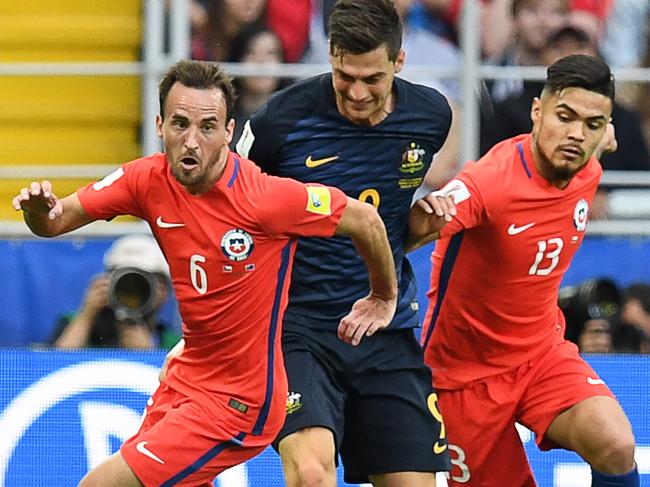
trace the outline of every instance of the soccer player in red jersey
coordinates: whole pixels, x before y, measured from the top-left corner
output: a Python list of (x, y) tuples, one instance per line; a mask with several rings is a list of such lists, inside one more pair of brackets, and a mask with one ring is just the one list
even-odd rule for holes
[(341, 322), (341, 335), (353, 343), (388, 325), (395, 311), (397, 290), (395, 266), (383, 224), (373, 206), (346, 197), (340, 190), (325, 186), (311, 186), (289, 179), (264, 175), (255, 164), (227, 150), (235, 127), (231, 117), (234, 95), (229, 77), (215, 64), (183, 60), (167, 71), (160, 84), (160, 113), (156, 122), (166, 152), (129, 162), (104, 179), (62, 199), (57, 199), (49, 182), (33, 183), (12, 200), (14, 208), (24, 210), (24, 219), (33, 232), (42, 236), (57, 236), (98, 219), (109, 219), (125, 213), (147, 220), (169, 264), (183, 322), (184, 350), (170, 359), (162, 382), (150, 400), (141, 429), (121, 447), (120, 451), (90, 472), (82, 481), (81, 486), (208, 485), (222, 470), (243, 462), (261, 452), (273, 440), (284, 422), (287, 385), (280, 344), (281, 324), (286, 303), (296, 237), (349, 235), (368, 266), (371, 293), (354, 304), (351, 311)]
[[(614, 82), (608, 66), (596, 58), (581, 55), (564, 57), (549, 67), (543, 94), (532, 102), (533, 133), (512, 138), (497, 145), (476, 163), (471, 162), (439, 192), (453, 195), (457, 216), (442, 229), (432, 259), (430, 302), (422, 335), (426, 362), (431, 367), (452, 454), (451, 485), (491, 487), (536, 485), (514, 424), (518, 422), (535, 432), (540, 449), (563, 448), (576, 452), (592, 466), (593, 487), (640, 485), (634, 458), (634, 438), (629, 421), (607, 386), (579, 355), (576, 346), (564, 339), (565, 322), (556, 302), (561, 280), (584, 236), (589, 211), (602, 171), (597, 159), (604, 151), (615, 149), (616, 142), (610, 118), (614, 96)], [(411, 214), (410, 227), (415, 234), (413, 247), (420, 238), (429, 238), (426, 198), (417, 203), (418, 211)]]

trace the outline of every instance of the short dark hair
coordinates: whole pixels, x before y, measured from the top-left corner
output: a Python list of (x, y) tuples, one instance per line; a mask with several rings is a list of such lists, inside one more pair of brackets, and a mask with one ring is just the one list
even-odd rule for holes
[(379, 48), (385, 44), (389, 60), (394, 62), (397, 58), (402, 44), (402, 24), (399, 16), (391, 0), (338, 0), (334, 7), (329, 19), (330, 53), (334, 55), (343, 54), (363, 54)]
[(614, 102), (615, 94), (615, 86), (614, 77), (608, 65), (600, 59), (592, 56), (577, 54), (563, 57), (548, 67), (546, 81), (544, 87), (544, 92), (552, 93), (556, 93), (568, 88), (581, 88), (604, 95)]
[(160, 82), (159, 89), (160, 116), (164, 119), (164, 109), (166, 100), (173, 85), (177, 82), (189, 88), (206, 89), (216, 88), (222, 92), (226, 103), (226, 124), (232, 117), (234, 103), (236, 99), (231, 77), (224, 71), (220, 65), (211, 62), (191, 60), (181, 60), (175, 64), (165, 73)]

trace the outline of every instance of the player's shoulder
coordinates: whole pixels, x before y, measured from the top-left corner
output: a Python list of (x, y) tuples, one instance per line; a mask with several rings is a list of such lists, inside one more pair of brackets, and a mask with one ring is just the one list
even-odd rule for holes
[(449, 104), (446, 97), (441, 92), (434, 88), (409, 81), (395, 76), (395, 83), (400, 99), (404, 100), (405, 108), (410, 110), (421, 111), (443, 112), (450, 111)]
[(122, 166), (124, 170), (133, 174), (142, 175), (149, 175), (164, 174), (167, 170), (167, 166), (168, 166), (166, 157), (164, 153), (153, 153), (153, 154), (135, 159), (126, 163)]
[(476, 162), (474, 172), (483, 176), (491, 176), (495, 178), (502, 178), (507, 174), (516, 173), (518, 168), (517, 162), (519, 160), (522, 171), (519, 172), (525, 173), (524, 145), (529, 143), (530, 134), (524, 134), (522, 135), (506, 139), (496, 144), (483, 156)]
[(268, 100), (262, 109), (269, 120), (278, 123), (289, 122), (303, 118), (310, 113), (322, 108), (327, 98), (325, 95), (329, 87), (331, 90), (331, 73), (325, 73), (295, 83), (273, 94)]

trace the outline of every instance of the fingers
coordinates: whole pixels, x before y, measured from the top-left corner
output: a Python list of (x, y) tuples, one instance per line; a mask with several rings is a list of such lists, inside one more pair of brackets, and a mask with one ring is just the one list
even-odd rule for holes
[(17, 211), (21, 210), (30, 212), (41, 213), (47, 213), (50, 220), (60, 217), (63, 213), (63, 205), (53, 193), (50, 181), (45, 180), (41, 182), (31, 182), (29, 186), (20, 190), (19, 194), (12, 199), (12, 206)]
[(446, 222), (450, 222), (456, 214), (456, 208), (453, 201), (452, 197), (448, 195), (442, 196), (435, 196), (429, 195), (425, 198), (430, 198), (430, 204), (433, 210), (433, 213), (437, 216), (444, 219)]
[(442, 218), (447, 222), (451, 221), (457, 212), (452, 196), (448, 194), (445, 194), (439, 191), (435, 191), (428, 194), (416, 202), (416, 205), (426, 213)]
[(362, 323), (347, 317), (342, 319), (338, 329), (338, 335), (340, 339), (354, 346), (358, 345), (371, 324), (369, 323)]
[(48, 217), (50, 220), (54, 220), (56, 218), (60, 217), (63, 213), (63, 206), (62, 202), (52, 195), (50, 199), (50, 203), (53, 202), (54, 204), (48, 213)]
[(385, 300), (371, 295), (357, 301), (353, 306), (351, 312), (341, 320), (338, 329), (338, 335), (340, 339), (354, 346), (358, 345), (364, 337), (372, 336), (378, 330), (384, 328), (389, 324), (394, 314), (396, 305), (396, 299)]

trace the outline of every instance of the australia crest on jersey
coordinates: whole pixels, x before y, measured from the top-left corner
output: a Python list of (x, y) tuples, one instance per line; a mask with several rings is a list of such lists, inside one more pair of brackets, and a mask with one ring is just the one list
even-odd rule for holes
[(247, 259), (254, 249), (254, 241), (250, 234), (243, 230), (238, 228), (228, 230), (223, 236), (221, 242), (221, 248), (225, 256), (229, 258), (230, 260), (238, 262)]
[(419, 146), (415, 141), (410, 142), (402, 156), (402, 160), (399, 169), (403, 173), (412, 174), (420, 171), (425, 167), (424, 158), (426, 151)]
[(583, 198), (578, 201), (574, 209), (573, 220), (577, 231), (584, 231), (586, 228), (588, 217), (589, 209), (589, 205), (587, 201)]

